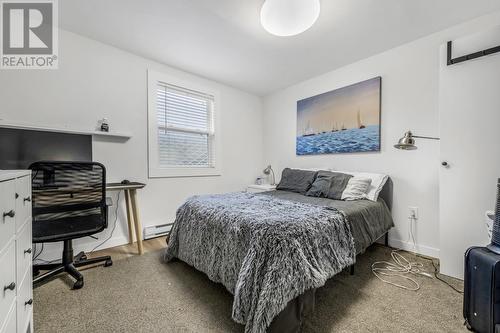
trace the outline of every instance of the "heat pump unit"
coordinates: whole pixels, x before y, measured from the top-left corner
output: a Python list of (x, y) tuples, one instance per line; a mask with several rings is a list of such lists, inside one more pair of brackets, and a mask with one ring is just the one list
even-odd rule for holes
[(150, 239), (162, 236), (165, 236), (169, 234), (171, 229), (173, 225), (173, 223), (167, 223), (169, 224), (165, 224), (147, 227), (144, 228), (143, 236), (144, 240)]

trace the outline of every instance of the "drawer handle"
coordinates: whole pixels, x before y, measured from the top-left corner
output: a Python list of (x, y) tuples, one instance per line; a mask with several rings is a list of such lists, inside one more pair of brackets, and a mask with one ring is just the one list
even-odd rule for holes
[(23, 200), (23, 202), (24, 204), (27, 200), (27, 202), (31, 202), (31, 198), (29, 195), (27, 198), (26, 196)]
[(4, 218), (7, 217), (13, 218), (15, 215), (15, 211), (13, 210), (8, 211), (10, 212), (4, 212), (3, 215)]
[(24, 254), (28, 253), (29, 254), (33, 253), (32, 252), (32, 250), (33, 249), (29, 248), (25, 250), (24, 249)]
[(25, 306), (28, 305), (32, 305), (33, 304), (33, 300), (31, 299), (29, 299), (29, 300), (25, 302)]
[(4, 286), (4, 291), (9, 290), (13, 291), (14, 290), (16, 286), (15, 282), (11, 282), (13, 283), (8, 284), (10, 285)]

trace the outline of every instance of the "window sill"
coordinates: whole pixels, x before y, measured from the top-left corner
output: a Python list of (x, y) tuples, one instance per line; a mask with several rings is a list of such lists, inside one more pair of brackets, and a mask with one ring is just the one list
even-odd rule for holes
[(192, 177), (212, 177), (221, 176), (221, 170), (218, 168), (150, 168), (149, 173), (149, 178), (169, 178)]

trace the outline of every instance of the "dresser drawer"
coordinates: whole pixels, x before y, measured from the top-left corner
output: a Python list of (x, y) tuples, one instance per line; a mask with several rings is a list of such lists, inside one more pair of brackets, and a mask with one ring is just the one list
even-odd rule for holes
[(6, 318), (7, 314), (10, 309), (11, 305), (15, 298), (16, 294), (16, 289), (15, 252), (15, 243), (11, 242), (8, 246), (2, 253), (0, 259), (0, 268), (1, 266), (0, 274), (0, 318)]
[(21, 284), (20, 288), (18, 289), (17, 304), (17, 322), (18, 332), (25, 332), (30, 320), (33, 306), (32, 293), (32, 282), (31, 275), (27, 275)]
[(20, 282), (25, 277), (26, 273), (32, 264), (32, 253), (31, 230), (31, 223), (26, 223), (23, 227), (18, 233), (16, 239), (16, 262), (17, 280)]
[(16, 305), (14, 301), (9, 311), (5, 321), (2, 326), (4, 327), (0, 326), (0, 332), (3, 333), (11, 333), (16, 332)]
[(16, 179), (16, 191), (17, 195), (15, 207), (16, 213), (16, 227), (18, 231), (24, 224), (31, 215), (32, 206), (31, 205), (31, 176), (25, 176)]
[(14, 237), (15, 229), (15, 180), (10, 180), (8, 181), (0, 182), (0, 252), (10, 239)]

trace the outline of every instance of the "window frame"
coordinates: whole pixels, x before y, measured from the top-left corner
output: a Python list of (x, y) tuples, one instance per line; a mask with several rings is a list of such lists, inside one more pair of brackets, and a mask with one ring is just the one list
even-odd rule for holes
[[(148, 178), (196, 177), (221, 176), (221, 142), (220, 109), (220, 99), (218, 91), (204, 85), (174, 77), (170, 75), (158, 72), (149, 69), (147, 73), (148, 83)], [(162, 167), (159, 162), (159, 156), (158, 131), (159, 125), (157, 119), (157, 92), (158, 82), (194, 91), (213, 96), (213, 149), (215, 155), (213, 167)]]

